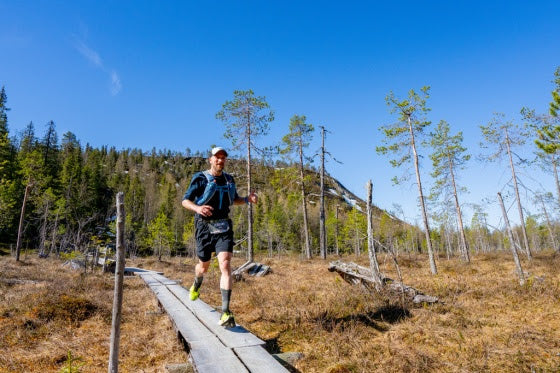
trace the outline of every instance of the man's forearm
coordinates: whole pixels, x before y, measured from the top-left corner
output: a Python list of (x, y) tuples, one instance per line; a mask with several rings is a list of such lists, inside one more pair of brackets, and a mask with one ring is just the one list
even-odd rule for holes
[(182, 205), (183, 207), (196, 213), (198, 213), (198, 205), (195, 204), (195, 203), (188, 199), (184, 199), (182, 202)]

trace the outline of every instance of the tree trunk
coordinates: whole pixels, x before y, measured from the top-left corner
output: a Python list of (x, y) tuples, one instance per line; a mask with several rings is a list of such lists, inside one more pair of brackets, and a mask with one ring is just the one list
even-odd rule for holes
[(461, 244), (461, 250), (463, 258), (466, 262), (470, 262), (470, 257), (466, 238), (464, 228), (462, 217), (462, 213), (458, 199), (458, 195), (455, 180), (453, 169), (453, 162), (450, 156), (448, 156), (449, 163), (450, 173), (453, 189), (455, 203), (458, 223), (459, 225), (459, 229)]
[(40, 257), (44, 257), (45, 255), (45, 248), (46, 234), (48, 221), (49, 205), (48, 200), (45, 207), (45, 211), (43, 216), (42, 223), (40, 229), (39, 255)]
[[(252, 186), (251, 173), (251, 128), (250, 113), (248, 110), (247, 115), (247, 195), (250, 195)], [(247, 257), (248, 262), (254, 262), (253, 243), (253, 212), (252, 205), (250, 202), (248, 205), (248, 223), (247, 244), (248, 248)]]
[(322, 136), (321, 159), (320, 187), (320, 226), (319, 230), (320, 236), (319, 238), (320, 242), (320, 255), (322, 259), (326, 259), (327, 254), (326, 253), (326, 235), (325, 220), (324, 191), (325, 186), (324, 183), (324, 179), (325, 167), (324, 162), (325, 150), (324, 145), (325, 135), (325, 131), (324, 127), (321, 127)]
[(540, 199), (545, 217), (546, 218), (547, 226), (549, 233), (551, 241), (551, 243), (555, 252), (558, 252), (559, 250), (557, 246), (552, 227), (547, 210), (546, 210), (544, 202), (542, 198), (542, 196)]
[(26, 205), (26, 203), (28, 196), (30, 186), (29, 182), (25, 188), (24, 197), (22, 205), (19, 224), (18, 228), (18, 232), (16, 246), (16, 261), (19, 261), (20, 257), (21, 246), (24, 217)]
[(337, 256), (339, 256), (339, 252), (338, 235), (338, 221), (339, 205), (336, 205), (335, 220), (335, 251)]
[(360, 248), (360, 234), (357, 219), (355, 222), (355, 241), (354, 239), (355, 247), (355, 255), (358, 256), (359, 256), (361, 251)]
[(370, 179), (367, 184), (367, 223), (368, 245), (368, 254), (370, 263), (370, 267), (372, 275), (373, 280), (377, 289), (380, 290), (383, 285), (380, 275), (379, 265), (377, 260), (376, 253), (374, 245), (373, 233), (372, 220), (372, 182)]
[(425, 204), (422, 187), (420, 174), (419, 167), (418, 156), (415, 144), (415, 138), (413, 129), (410, 117), (408, 117), (408, 122), (409, 130), (411, 138), (411, 144), (413, 152), (413, 157), (416, 174), (419, 195), (420, 205), (422, 213), (426, 239), (429, 259), (430, 267), (432, 274), (437, 274), (437, 269), (433, 251), (428, 220)]
[(58, 210), (55, 219), (55, 221), (52, 234), (52, 238), (50, 250), (50, 253), (54, 252), (53, 251), (56, 247), (56, 235), (58, 227), (58, 221), (59, 213)]
[(268, 254), (271, 259), (273, 256), (273, 250), (272, 239), (271, 235), (269, 231), (267, 231), (267, 236), (268, 250)]
[(300, 143), (298, 144), (299, 148), (300, 168), (301, 191), (302, 197), (303, 221), (304, 225), (303, 230), (304, 228), (304, 246), (306, 257), (307, 259), (311, 259), (312, 255), (310, 244), (309, 234), (308, 221), (306, 201), (306, 197), (304, 181), (303, 158), (303, 153), (302, 144)]
[(525, 277), (524, 274), (515, 245), (515, 241), (513, 235), (507, 214), (503, 201), (501, 193), (497, 192), (498, 200), (500, 204), (506, 227), (510, 241), (510, 246), (516, 267), (519, 278), (520, 285), (524, 285), (525, 281)]
[(557, 159), (552, 156), (552, 162), (553, 170), (555, 181), (557, 192), (558, 203), (560, 206), (560, 183), (557, 166)]
[(446, 252), (447, 260), (449, 260), (452, 254), (452, 250), (451, 235), (448, 229), (444, 232), (444, 236), (446, 240)]
[(511, 152), (510, 147), (510, 142), (508, 133), (506, 127), (505, 131), (506, 137), (506, 143), (510, 164), (514, 186), (514, 189), (516, 196), (520, 220), (520, 224), (522, 231), (525, 251), (528, 258), (530, 261), (532, 258), (531, 252), (530, 250), (528, 238), (526, 230), (524, 216), (521, 203), (520, 198), (517, 180), (515, 171)]

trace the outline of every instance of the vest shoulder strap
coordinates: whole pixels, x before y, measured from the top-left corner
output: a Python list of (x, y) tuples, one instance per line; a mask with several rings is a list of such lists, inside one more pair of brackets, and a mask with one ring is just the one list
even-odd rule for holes
[[(206, 170), (202, 172), (205, 176), (207, 180), (209, 183), (214, 181), (215, 179), (215, 177), (211, 174), (209, 170)], [(229, 174), (225, 172), (222, 172), (228, 184), (233, 182), (233, 177)]]

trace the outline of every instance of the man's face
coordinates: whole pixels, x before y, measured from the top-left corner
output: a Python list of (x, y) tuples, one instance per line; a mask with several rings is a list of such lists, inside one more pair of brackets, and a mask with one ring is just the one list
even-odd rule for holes
[(226, 155), (222, 152), (218, 152), (217, 154), (210, 157), (210, 163), (212, 168), (216, 171), (222, 171), (224, 168), (227, 159)]

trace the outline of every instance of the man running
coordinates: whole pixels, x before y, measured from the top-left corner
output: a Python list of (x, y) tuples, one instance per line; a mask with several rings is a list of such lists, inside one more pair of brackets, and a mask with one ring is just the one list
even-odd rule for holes
[(257, 202), (258, 198), (255, 193), (250, 193), (247, 197), (241, 198), (237, 193), (234, 180), (232, 176), (223, 171), (225, 166), (228, 154), (224, 148), (216, 147), (211, 150), (211, 155), (209, 159), (210, 169), (206, 171), (196, 173), (193, 177), (189, 187), (183, 197), (182, 206), (194, 212), (195, 216), (194, 222), (195, 226), (196, 250), (199, 261), (195, 268), (195, 277), (194, 282), (190, 289), (190, 299), (194, 301), (199, 298), (199, 292), (203, 279), (204, 274), (208, 271), (212, 252), (216, 253), (221, 273), (220, 284), (222, 299), (222, 314), (219, 324), (226, 327), (234, 327), (235, 323), (233, 315), (229, 308), (233, 281), (231, 274), (231, 261), (234, 243), (233, 238), (232, 222), (229, 218), (230, 206)]

